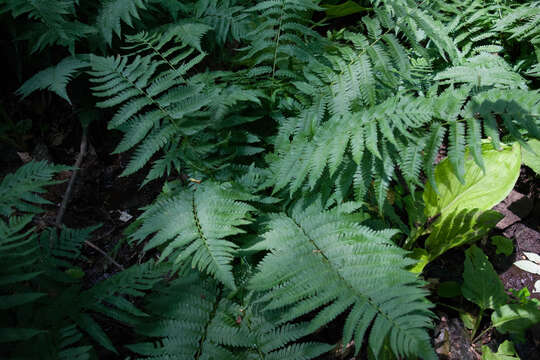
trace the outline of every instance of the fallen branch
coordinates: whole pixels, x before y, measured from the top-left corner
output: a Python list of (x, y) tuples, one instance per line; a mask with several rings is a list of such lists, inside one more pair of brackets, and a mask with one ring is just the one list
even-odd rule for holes
[[(55, 220), (55, 227), (60, 229), (72, 192), (74, 184), (83, 160), (87, 150), (87, 136), (86, 129), (83, 129), (83, 132), (80, 147), (80, 151), (77, 157), (72, 175), (68, 183), (68, 185), (63, 197), (60, 208)], [(104, 251), (90, 241), (86, 240), (84, 244), (92, 248), (98, 252), (106, 258), (113, 264), (119, 268), (119, 269), (124, 270), (124, 267), (118, 263)], [(54, 243), (54, 239), (51, 239), (50, 246), (53, 247)]]
[(56, 218), (55, 224), (59, 226), (61, 225), (67, 206), (71, 197), (72, 190), (79, 170), (86, 152), (87, 146), (87, 136), (86, 131), (84, 128), (83, 131), (80, 147), (80, 151), (77, 157), (74, 167), (73, 173), (69, 181), (65, 194), (64, 194), (60, 208)]
[(86, 240), (84, 243), (88, 246), (99, 252), (99, 253), (105, 257), (113, 264), (119, 268), (119, 269), (124, 270), (124, 267), (120, 264), (118, 263), (104, 251), (90, 241)]

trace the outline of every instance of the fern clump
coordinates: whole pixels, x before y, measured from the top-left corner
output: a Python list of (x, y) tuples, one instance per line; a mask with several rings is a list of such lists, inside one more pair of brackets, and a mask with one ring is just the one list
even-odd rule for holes
[[(364, 3), (310, 0), (189, 0), (104, 0), (91, 4), (69, 0), (0, 0), (0, 13), (13, 17), (16, 31), (25, 16), (30, 24), (21, 41), (31, 52), (44, 52), (42, 69), (20, 86), (16, 94), (29, 101), (36, 90), (53, 91), (76, 111), (95, 107), (99, 126), (83, 121), (84, 141), (95, 139), (95, 130), (105, 127), (122, 135), (112, 153), (130, 156), (120, 176), (147, 171), (139, 186), (162, 183), (162, 193), (142, 209), (116, 248), (130, 246), (140, 261), (91, 286), (84, 278), (84, 249), (97, 225), (78, 229), (33, 226), (44, 205), (51, 205), (44, 195), (56, 172), (70, 168), (32, 162), (0, 181), (0, 245), (2, 296), (1, 315), (7, 319), (0, 340), (9, 344), (2, 357), (89, 358), (99, 351), (152, 359), (313, 359), (338, 346), (354, 346), (355, 353), (378, 358), (436, 358), (429, 336), (435, 318), (421, 271), (435, 258), (487, 234), (501, 217), (490, 206), (480, 209), (463, 208), (446, 214), (439, 205), (457, 202), (454, 194), (474, 187), (471, 182), (492, 178), (502, 149), (512, 149), (512, 174), (493, 198), (498, 201), (506, 196), (518, 177), (521, 154), (534, 154), (535, 139), (540, 139), (538, 0), (521, 2), (373, 0)], [(104, 321), (135, 329), (134, 337), (120, 339), (107, 331)], [(339, 338), (319, 340), (324, 326), (339, 327)]]

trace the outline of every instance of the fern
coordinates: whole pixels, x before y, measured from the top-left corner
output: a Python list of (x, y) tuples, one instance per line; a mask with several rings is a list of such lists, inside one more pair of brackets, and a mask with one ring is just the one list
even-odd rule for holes
[(512, 71), (507, 63), (499, 56), (486, 53), (483, 53), (468, 59), (464, 65), (454, 66), (439, 73), (435, 76), (435, 80), (439, 81), (443, 84), (462, 83), (467, 83), (479, 87), (493, 86), (504, 88), (520, 88), (525, 89), (526, 85), (524, 79), (518, 74)]
[(0, 13), (9, 11), (14, 18), (25, 15), (30, 19), (38, 20), (33, 29), (29, 31), (31, 37), (36, 40), (32, 48), (32, 52), (41, 51), (47, 47), (56, 44), (68, 47), (73, 56), (74, 52), (75, 42), (89, 35), (95, 31), (92, 27), (72, 19), (78, 1), (72, 0), (12, 0), (0, 2)]
[(75, 57), (69, 57), (64, 59), (57, 64), (39, 72), (29, 79), (17, 90), (17, 94), (24, 98), (31, 94), (33, 91), (47, 89), (57, 94), (71, 104), (71, 101), (67, 93), (67, 85), (78, 72), (79, 70), (88, 66), (87, 62), (84, 61)]
[(146, 0), (103, 0), (96, 21), (96, 28), (98, 29), (108, 45), (111, 45), (113, 36), (113, 32), (120, 37), (122, 33), (121, 30), (121, 22), (125, 22), (128, 26), (133, 27), (133, 19), (139, 19), (139, 10), (146, 10)]
[[(173, 197), (159, 201), (146, 210), (141, 217), (143, 224), (132, 236), (133, 241), (141, 242), (150, 235), (155, 234), (145, 246), (145, 250), (166, 245), (161, 252), (161, 260), (171, 256), (175, 263), (181, 265), (191, 260), (192, 266), (213, 276), (232, 289), (236, 288), (231, 264), (237, 245), (225, 238), (244, 232), (238, 227), (249, 223), (249, 213), (255, 209), (245, 203), (238, 201), (245, 199), (236, 193), (221, 187), (217, 183), (205, 183), (193, 192), (186, 190)], [(179, 220), (171, 224), (170, 218), (175, 218)]]
[(265, 74), (281, 77), (294, 77), (291, 69), (291, 59), (304, 63), (316, 60), (306, 43), (314, 39), (319, 39), (319, 35), (309, 27), (309, 20), (308, 16), (312, 11), (323, 10), (314, 1), (308, 0), (297, 1), (287, 0), (270, 0), (261, 2), (246, 11), (259, 14), (256, 21), (256, 28), (247, 35), (250, 45), (242, 50), (246, 52), (240, 61), (250, 61), (253, 67), (250, 74), (259, 76)]
[(403, 268), (410, 263), (403, 258), (403, 251), (391, 244), (392, 231), (376, 232), (357, 224), (353, 219), (339, 213), (339, 209), (323, 212), (320, 205), (315, 204), (303, 209), (302, 205), (295, 206), (290, 215), (281, 214), (273, 216), (269, 225), (269, 231), (264, 234), (264, 240), (255, 247), (271, 250), (258, 266), (259, 272), (251, 279), (250, 287), (255, 290), (267, 292), (259, 299), (265, 304), (265, 310), (282, 309), (281, 323), (288, 322), (317, 309), (318, 313), (309, 325), (309, 330), (314, 331), (332, 320), (340, 314), (349, 310), (345, 324), (343, 342), (347, 343), (353, 338), (358, 345), (355, 352), (359, 352), (362, 339), (370, 327), (368, 344), (375, 354), (379, 353), (385, 338), (389, 337), (392, 350), (398, 356), (420, 356), (426, 359), (435, 359), (436, 355), (431, 348), (426, 330), (430, 325), (429, 305), (422, 300), (425, 293), (418, 288), (419, 281)]
[(45, 186), (56, 184), (60, 182), (53, 179), (55, 173), (69, 169), (69, 167), (48, 164), (46, 161), (40, 162), (31, 162), (20, 167), (16, 173), (6, 175), (0, 184), (0, 214), (7, 217), (12, 215), (16, 211), (31, 213), (38, 213), (42, 211), (38, 206), (52, 203), (39, 195), (45, 193)]
[[(47, 203), (37, 195), (45, 192), (44, 187), (54, 183), (52, 175), (66, 167), (31, 162), (23, 166), (14, 174), (8, 174), (0, 184), (0, 205), (3, 216), (10, 216), (7, 220), (0, 216), (0, 259), (3, 265), (0, 274), (1, 294), (0, 315), (3, 319), (0, 343), (9, 343), (0, 352), (3, 357), (13, 358), (70, 359), (88, 359), (94, 355), (94, 347), (88, 344), (90, 338), (108, 350), (116, 352), (116, 348), (98, 322), (94, 318), (96, 312), (128, 324), (144, 314), (123, 296), (141, 296), (163, 278), (164, 272), (151, 263), (133, 267), (100, 283), (89, 290), (81, 291), (81, 270), (74, 265), (83, 260), (80, 248), (98, 226), (81, 229), (46, 229), (40, 234), (31, 225), (33, 215), (44, 211), (37, 206)], [(15, 210), (20, 213), (28, 213), (21, 216), (12, 216)], [(25, 313), (30, 316), (12, 316), (17, 313)]]
[(528, 40), (537, 45), (540, 40), (540, 31), (538, 30), (540, 23), (540, 3), (537, 1), (531, 1), (518, 7), (507, 14), (503, 18), (499, 20), (493, 30), (509, 33), (511, 38), (514, 38), (520, 40)]
[(220, 1), (214, 0), (206, 0), (204, 1), (197, 1), (193, 6), (193, 10), (195, 17), (211, 27), (215, 34), (216, 41), (221, 47), (229, 40), (239, 41), (247, 36), (248, 32), (247, 23), (248, 14), (244, 12), (245, 8), (240, 5), (236, 5), (237, 1), (233, 0)]
[(130, 350), (149, 359), (172, 357), (176, 359), (250, 359), (254, 356), (270, 359), (286, 358), (291, 359), (311, 359), (329, 350), (330, 346), (316, 343), (302, 343), (286, 345), (305, 334), (304, 327), (300, 325), (276, 326), (266, 319), (252, 307), (245, 308), (227, 299), (217, 283), (192, 273), (185, 277), (174, 281), (157, 289), (153, 295), (148, 298), (147, 310), (155, 320), (151, 322), (142, 322), (136, 329), (139, 334), (160, 340), (129, 345)]

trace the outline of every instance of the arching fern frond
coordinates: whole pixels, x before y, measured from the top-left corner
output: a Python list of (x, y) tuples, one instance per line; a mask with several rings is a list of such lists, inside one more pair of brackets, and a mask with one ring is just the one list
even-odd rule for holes
[(510, 39), (514, 38), (521, 41), (528, 40), (537, 45), (540, 41), (540, 1), (529, 1), (528, 3), (522, 4), (508, 13), (498, 21), (493, 30), (503, 32), (510, 34)]
[(242, 201), (250, 198), (243, 197), (238, 193), (211, 182), (205, 182), (193, 191), (183, 190), (178, 195), (158, 201), (147, 209), (140, 218), (143, 222), (142, 226), (132, 235), (132, 241), (140, 242), (146, 239), (149, 235), (154, 235), (145, 246), (145, 251), (157, 247), (164, 247), (161, 253), (161, 260), (169, 257), (179, 266), (191, 262), (192, 266), (215, 277), (231, 289), (235, 288), (231, 265), (237, 245), (226, 238), (244, 232), (239, 226), (250, 223), (249, 213), (255, 209)]
[(248, 32), (248, 20), (249, 14), (244, 11), (245, 7), (241, 5), (235, 0), (205, 0), (196, 2), (193, 7), (195, 17), (211, 27), (215, 34), (215, 38), (217, 43), (222, 46), (229, 40), (234, 40), (239, 41), (247, 36)]
[[(314, 189), (327, 166), (330, 176), (346, 171), (350, 180), (354, 175), (363, 180), (358, 186), (369, 185), (373, 179), (380, 186), (379, 205), (382, 209), (389, 181), (394, 177), (393, 169), (400, 163), (410, 165), (400, 168), (412, 186), (418, 174), (418, 162), (423, 162), (422, 147), (417, 148), (418, 154), (411, 154), (411, 143), (420, 144), (422, 136), (419, 130), (431, 120), (434, 114), (431, 99), (402, 96), (398, 98), (393, 98), (363, 111), (342, 116), (334, 116), (314, 130), (314, 134), (309, 136), (302, 132), (295, 134), (285, 134), (279, 135), (287, 138), (292, 135), (292, 141), (285, 140), (278, 142), (281, 146), (277, 147), (278, 160), (271, 164), (277, 179), (275, 187), (276, 192), (290, 184), (291, 194), (300, 188), (307, 179), (310, 189)], [(352, 159), (352, 172), (341, 166), (348, 159)], [(414, 157), (399, 160), (399, 151), (404, 155)], [(398, 149), (397, 154), (389, 149)], [(360, 178), (356, 174), (363, 173)], [(364, 196), (366, 191), (360, 191)]]
[(426, 330), (431, 327), (432, 314), (429, 310), (430, 305), (425, 301), (426, 292), (420, 288), (421, 282), (404, 268), (411, 263), (404, 256), (403, 250), (393, 245), (390, 239), (392, 231), (377, 232), (358, 224), (353, 217), (340, 213), (338, 209), (323, 211), (320, 205), (316, 203), (306, 208), (301, 203), (295, 206), (290, 215), (277, 214), (272, 217), (263, 241), (255, 245), (256, 249), (267, 249), (271, 251), (258, 266), (259, 272), (250, 280), (250, 288), (264, 292), (260, 299), (266, 310), (281, 309), (280, 323), (287, 323), (317, 309), (317, 315), (309, 324), (309, 331), (314, 331), (331, 321), (339, 315), (348, 312), (344, 327), (344, 344), (354, 338), (359, 353), (364, 336), (368, 336), (368, 344), (376, 355), (380, 353), (383, 342), (388, 338), (394, 355), (407, 357), (418, 356), (428, 360), (437, 358), (430, 344), (430, 338)]
[(39, 72), (29, 79), (15, 92), (24, 99), (26, 97), (36, 90), (49, 90), (61, 97), (71, 104), (71, 101), (67, 93), (67, 85), (78, 72), (79, 70), (88, 66), (87, 62), (75, 57), (69, 57), (64, 59), (57, 64)]
[(502, 58), (497, 55), (486, 53), (482, 53), (468, 59), (464, 64), (451, 67), (437, 74), (434, 79), (442, 84), (455, 84), (464, 83), (480, 87), (491, 87), (518, 88), (525, 89), (527, 88), (525, 80), (517, 73), (512, 70), (509, 64), (505, 62)]
[(119, 128), (127, 133), (116, 152), (124, 151), (141, 141), (141, 143), (123, 175), (132, 174), (146, 164), (149, 158), (176, 137), (186, 135), (182, 127), (182, 121), (187, 116), (196, 112), (213, 100), (203, 93), (201, 84), (188, 85), (183, 77), (185, 73), (202, 60), (205, 54), (199, 54), (183, 64), (180, 63), (193, 53), (193, 49), (179, 45), (166, 50), (162, 47), (175, 36), (173, 34), (162, 39), (158, 36), (153, 36), (143, 33), (131, 38), (136, 56), (130, 62), (128, 56), (107, 58), (91, 56), (93, 82), (99, 84), (93, 88), (95, 95), (106, 99), (96, 105), (100, 107), (112, 107), (121, 105), (109, 124), (109, 128)]

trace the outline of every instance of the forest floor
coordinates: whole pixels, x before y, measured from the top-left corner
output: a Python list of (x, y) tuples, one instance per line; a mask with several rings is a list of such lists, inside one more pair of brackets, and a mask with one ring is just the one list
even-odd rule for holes
[[(106, 129), (105, 121), (94, 121), (88, 130), (88, 147), (75, 183), (63, 222), (66, 226), (76, 228), (102, 224), (94, 233), (90, 242), (108, 255), (108, 257), (91, 247), (85, 247), (84, 254), (87, 260), (79, 265), (85, 273), (85, 283), (88, 287), (130, 265), (143, 261), (142, 248), (130, 246), (126, 241), (125, 230), (141, 212), (141, 208), (151, 202), (160, 192), (163, 181), (154, 181), (142, 188), (138, 188), (148, 168), (130, 177), (118, 177), (129, 160), (129, 153), (110, 155), (119, 140), (119, 134)], [(21, 101), (11, 96), (0, 100), (1, 115), (18, 126), (12, 127), (6, 126), (0, 138), (0, 178), (7, 173), (15, 170), (24, 163), (33, 159), (51, 161), (58, 164), (73, 165), (78, 154), (82, 134), (78, 122), (70, 108), (46, 97)], [(520, 177), (512, 193), (494, 209), (505, 215), (491, 235), (503, 235), (514, 240), (514, 252), (509, 256), (495, 253), (495, 248), (487, 238), (478, 243), (490, 258), (504, 285), (506, 290), (527, 287), (534, 297), (540, 299), (540, 293), (533, 293), (536, 281), (540, 280), (540, 276), (526, 272), (512, 265), (516, 261), (524, 258), (523, 252), (532, 252), (540, 254), (540, 189), (538, 179), (529, 169), (522, 168)], [(459, 313), (448, 306), (463, 309), (469, 309), (467, 304), (444, 299), (445, 306), (434, 294), (430, 300), (437, 304), (435, 311), (438, 317), (433, 335), (435, 347), (441, 359), (480, 359), (478, 349), (487, 344), (495, 350), (502, 337), (494, 331), (486, 331), (476, 344), (471, 344), (470, 333), (460, 318)], [(434, 284), (446, 281), (461, 281), (464, 256), (463, 249), (454, 249), (430, 264), (425, 273), (428, 283)], [(67, 182), (50, 187), (47, 197), (53, 204), (44, 215), (36, 220), (38, 227), (53, 223), (66, 188)], [(522, 359), (540, 358), (540, 325), (529, 330), (526, 343), (515, 345)], [(318, 340), (330, 342), (339, 342), (342, 318), (338, 318), (334, 323), (320, 330), (314, 337)], [(121, 342), (129, 341), (130, 333), (116, 325), (104, 323), (104, 327)], [(354, 359), (351, 346), (335, 350), (332, 359)], [(72, 176), (72, 170), (60, 174), (59, 178), (67, 180)], [(479, 330), (484, 331), (489, 325), (487, 316)], [(19, 127), (24, 123), (29, 123), (29, 128)], [(362, 359), (366, 355), (359, 355), (355, 359)], [(470, 306), (471, 313), (476, 311)]]

